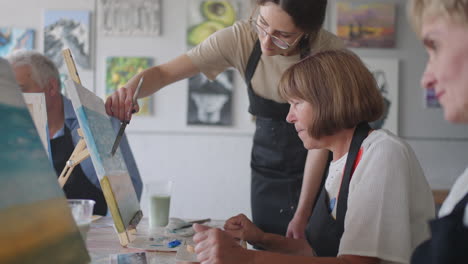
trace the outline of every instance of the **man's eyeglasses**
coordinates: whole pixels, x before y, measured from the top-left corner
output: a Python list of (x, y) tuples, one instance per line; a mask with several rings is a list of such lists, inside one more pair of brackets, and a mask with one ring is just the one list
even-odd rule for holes
[(250, 18), (249, 20), (252, 27), (257, 34), (262, 37), (269, 36), (274, 44), (281, 49), (285, 49), (284, 50), (288, 49), (296, 44), (301, 37), (302, 35), (301, 33), (299, 37), (295, 38), (297, 39), (291, 44), (290, 44), (284, 40), (281, 39), (269, 33), (261, 26), (257, 23), (255, 19)]

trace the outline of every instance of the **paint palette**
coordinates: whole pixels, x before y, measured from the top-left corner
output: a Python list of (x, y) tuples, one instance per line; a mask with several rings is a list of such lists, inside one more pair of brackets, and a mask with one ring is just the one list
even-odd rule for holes
[[(182, 239), (175, 239), (174, 237), (162, 236), (137, 236), (136, 239), (127, 246), (129, 248), (139, 249), (150, 252), (176, 252), (186, 241)], [(176, 240), (180, 241), (180, 245), (175, 246), (174, 247), (175, 243), (170, 243)]]

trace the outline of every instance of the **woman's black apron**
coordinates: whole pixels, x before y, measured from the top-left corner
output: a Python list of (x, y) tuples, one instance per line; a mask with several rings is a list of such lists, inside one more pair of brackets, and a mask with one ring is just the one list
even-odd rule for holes
[(357, 165), (356, 160), (362, 143), (371, 129), (367, 123), (361, 123), (356, 127), (349, 149), (339, 193), (338, 195), (336, 219), (332, 217), (329, 207), (330, 200), (326, 190), (324, 187), (324, 183), (328, 174), (328, 167), (323, 178), (319, 197), (315, 204), (313, 211), (306, 228), (306, 237), (309, 243), (319, 257), (336, 257), (338, 253), (341, 238), (344, 231), (344, 221), (347, 209), (347, 204), (349, 188), (349, 184), (355, 167)]
[[(107, 211), (107, 205), (102, 191), (92, 184), (84, 173), (80, 164), (74, 168), (74, 169), (63, 188), (65, 194), (68, 199), (90, 199), (96, 202), (94, 207), (93, 214), (102, 215), (106, 215)], [(50, 140), (52, 154), (52, 158), (55, 170), (58, 176), (60, 175), (75, 147), (74, 147), (70, 130), (64, 125), (64, 135), (60, 137)]]
[(256, 127), (251, 155), (251, 203), (253, 222), (265, 232), (285, 235), (289, 223), (294, 215), (299, 199), (307, 151), (298, 136), (293, 124), (286, 123), (286, 117), (289, 111), (289, 104), (275, 102), (256, 95), (251, 86), (251, 80), (254, 74), (259, 60), (262, 54), (259, 41), (257, 41), (249, 59), (245, 74), (250, 104), (249, 112), (256, 117)]
[(468, 203), (468, 194), (466, 194), (464, 198), (458, 203), (450, 214), (438, 219), (430, 220), (431, 238), (417, 247), (413, 254), (411, 261), (412, 264), (443, 264), (447, 263), (454, 264), (464, 264), (468, 263), (468, 227), (464, 225), (464, 219), (465, 209)]

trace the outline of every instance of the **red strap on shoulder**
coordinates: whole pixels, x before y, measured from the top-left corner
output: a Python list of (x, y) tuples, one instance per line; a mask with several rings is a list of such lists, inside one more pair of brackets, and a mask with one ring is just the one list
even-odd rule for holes
[(359, 163), (362, 157), (363, 152), (363, 148), (361, 147), (356, 157), (356, 159), (354, 163), (350, 178), (351, 179), (354, 173), (354, 171)]

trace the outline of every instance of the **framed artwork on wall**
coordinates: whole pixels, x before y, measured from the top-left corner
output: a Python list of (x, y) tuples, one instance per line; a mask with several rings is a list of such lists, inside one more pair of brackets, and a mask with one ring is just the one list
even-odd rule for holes
[[(153, 66), (153, 59), (148, 57), (108, 57), (106, 60), (106, 97), (110, 95), (118, 89), (123, 86), (134, 76), (144, 70)], [(138, 102), (140, 109), (135, 115), (140, 116), (149, 116), (153, 115), (153, 96), (149, 96), (144, 98), (139, 99)]]
[[(231, 69), (218, 75), (216, 80), (210, 82), (203, 74), (199, 74), (189, 79), (189, 83), (187, 121), (187, 125), (210, 125), (227, 126), (232, 125), (232, 99), (233, 73)], [(239, 15), (241, 2), (237, 0), (235, 1), (216, 1), (195, 0), (189, 1), (187, 17), (187, 48), (189, 49), (199, 44), (211, 35), (217, 31), (232, 25), (238, 19)]]
[(366, 2), (351, 0), (339, 1), (336, 4), (336, 35), (343, 39), (347, 47), (358, 48), (395, 48), (396, 43), (395, 24), (395, 14), (396, 6), (392, 3), (386, 3)]
[(385, 111), (383, 117), (375, 122), (371, 123), (371, 127), (375, 129), (383, 128), (387, 129), (397, 135), (398, 135), (398, 110), (399, 106), (398, 101), (398, 92), (399, 88), (398, 83), (398, 70), (399, 68), (397, 59), (369, 58), (362, 58), (363, 61), (372, 73), (377, 83), (378, 88), (384, 97), (385, 107)]
[(160, 0), (98, 0), (98, 25), (104, 34), (110, 36), (159, 36), (161, 33), (161, 5)]
[(9, 55), (16, 50), (20, 50), (24, 49), (27, 50), (31, 50), (34, 48), (35, 38), (35, 31), (32, 29), (28, 29), (10, 28), (2, 27), (0, 30), (0, 57), (5, 57)]
[(189, 86), (187, 124), (192, 125), (218, 125), (225, 126), (232, 125), (232, 97), (233, 77), (234, 73), (232, 69), (219, 74), (215, 81), (208, 80), (203, 74), (199, 74), (189, 79)]

